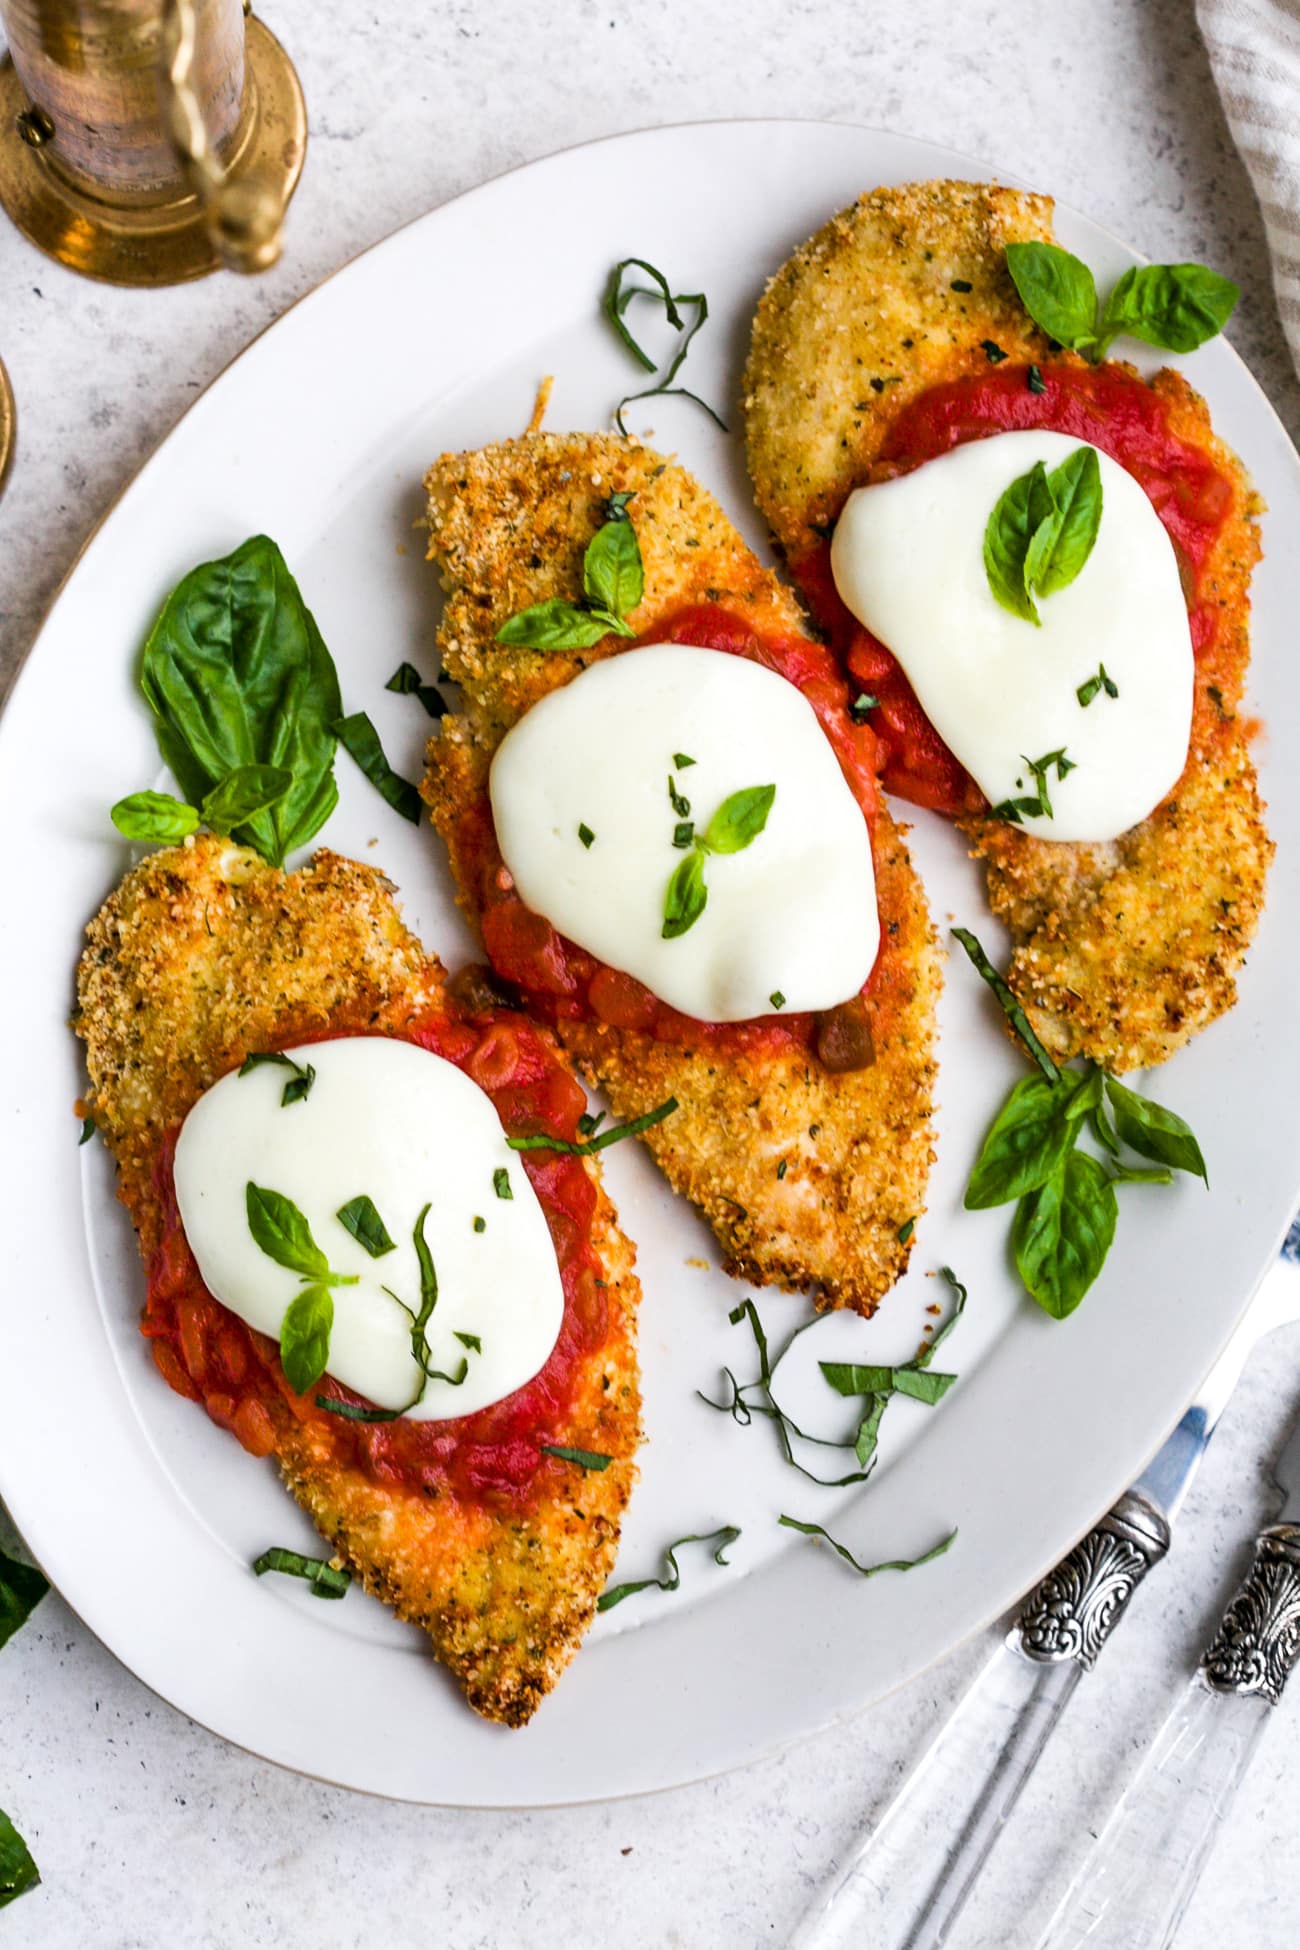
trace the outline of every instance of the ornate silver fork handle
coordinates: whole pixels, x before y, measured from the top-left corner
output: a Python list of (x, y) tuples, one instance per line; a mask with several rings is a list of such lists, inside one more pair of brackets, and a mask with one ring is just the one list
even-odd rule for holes
[(1137, 1777), (1123, 1796), (1044, 1935), (1038, 1950), (1168, 1950), (1239, 1782), (1244, 1775), (1261, 1732), (1300, 1654), (1300, 1525), (1279, 1522), (1260, 1533), (1251, 1570), (1233, 1598), (1197, 1672), (1170, 1715)]
[[(822, 1893), (791, 1940), (792, 1950), (820, 1950), (869, 1940), (875, 1950), (938, 1950), (962, 1906), (1078, 1680), (1094, 1663), (1142, 1579), (1169, 1548), (1170, 1528), (1151, 1500), (1130, 1490), (1030, 1594), (1013, 1627), (880, 1821)], [(944, 1835), (953, 1839), (942, 1851), (935, 1846)]]

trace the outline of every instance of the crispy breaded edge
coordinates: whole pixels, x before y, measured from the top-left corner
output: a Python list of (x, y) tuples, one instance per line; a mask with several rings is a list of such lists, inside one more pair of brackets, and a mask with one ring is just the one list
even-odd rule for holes
[[(832, 1076), (804, 1055), (720, 1060), (705, 1041), (684, 1047), (597, 1022), (562, 1021), (557, 1032), (586, 1075), (605, 1090), (618, 1117), (636, 1117), (674, 1095), (680, 1108), (643, 1138), (671, 1184), (698, 1207), (721, 1241), (728, 1271), (757, 1283), (813, 1288), (818, 1304), (871, 1311), (908, 1264), (911, 1236), (898, 1237), (922, 1213), (932, 1150), (933, 1033), (940, 964), (925, 902), (897, 829), (883, 811), (874, 844), (883, 944), (873, 988), (877, 1062), (861, 1072)], [(581, 652), (540, 652), (499, 645), (495, 633), (506, 618), (534, 602), (580, 592), (582, 556), (610, 492), (627, 492), (645, 567), (645, 598), (628, 620), (641, 633), (693, 602), (720, 601), (760, 629), (789, 634), (806, 628), (794, 597), (752, 556), (714, 501), (684, 470), (631, 441), (610, 436), (538, 434), (438, 461), (428, 476), (431, 557), (440, 567), (448, 599), (439, 641), (445, 671), (462, 686), (463, 711), (445, 719), (430, 743), (424, 793), (473, 921), (472, 874), (464, 843), (466, 816), (483, 806), (491, 757), (506, 730), (539, 698), (573, 678), (590, 661), (619, 651), (618, 638)]]
[[(1051, 842), (982, 816), (961, 823), (986, 868), (990, 905), (1012, 934), (1011, 982), (1043, 1039), (1060, 1058), (1082, 1053), (1119, 1072), (1162, 1062), (1236, 1000), (1235, 975), (1258, 923), (1271, 848), (1239, 706), (1248, 656), (1248, 584), (1258, 553), (1258, 500), (1238, 460), (1213, 433), (1205, 405), (1176, 371), (1165, 371), (1151, 383), (1167, 406), (1171, 431), (1208, 452), (1233, 485), (1233, 506), (1202, 577), (1201, 594), (1219, 606), (1219, 634), (1211, 653), (1200, 661), (1188, 763), (1176, 789), (1148, 819), (1108, 846)], [(832, 219), (774, 275), (758, 307), (744, 380), (749, 465), (759, 504), (792, 559), (813, 546), (853, 488), (868, 478), (897, 411), (930, 386), (989, 371), (990, 351), (1048, 368), (1082, 361), (1053, 347), (1026, 316), (1004, 262), (1007, 242), (1051, 238), (1052, 200), (988, 185), (938, 181), (872, 191)]]
[[(164, 1225), (153, 1178), (161, 1145), (203, 1091), (253, 1051), (285, 1046), (337, 1024), (391, 1034), (414, 1013), (445, 1008), (442, 967), (402, 924), (389, 883), (373, 869), (322, 851), (299, 873), (282, 873), (230, 842), (206, 836), (148, 857), (129, 873), (89, 926), (78, 978), (77, 1032), (85, 1041), (93, 1115), (119, 1166), (119, 1194), (132, 1216), (147, 1265)], [(507, 1517), (438, 1489), (422, 1494), (382, 1486), (349, 1464), (331, 1420), (274, 1398), (275, 1452), (285, 1484), (364, 1586), (426, 1632), (477, 1713), (516, 1727), (527, 1720), (575, 1652), (614, 1562), (620, 1519), (632, 1482), (640, 1418), (633, 1330), (639, 1293), (631, 1250), (601, 1189), (592, 1240), (604, 1263), (612, 1333), (597, 1357), (588, 1358), (559, 1442), (613, 1456), (609, 1468), (591, 1474), (548, 1460), (534, 1507)]]

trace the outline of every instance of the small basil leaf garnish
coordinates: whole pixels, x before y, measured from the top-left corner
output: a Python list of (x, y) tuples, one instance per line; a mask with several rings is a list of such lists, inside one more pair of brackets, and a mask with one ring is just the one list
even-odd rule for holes
[(304, 1395), (319, 1381), (328, 1364), (334, 1309), (333, 1297), (328, 1287), (322, 1284), (304, 1286), (289, 1304), (283, 1317), (280, 1330), (281, 1363), (286, 1377), (297, 1395)]
[(694, 758), (681, 752), (673, 753), (674, 766), (679, 770), (687, 769), (693, 767), (697, 762)]
[(585, 553), (583, 575), (585, 597), (594, 608), (621, 618), (640, 604), (644, 593), (644, 570), (638, 540), (630, 519), (623, 513), (619, 518), (609, 520), (595, 534)]
[(886, 1396), (897, 1393), (912, 1397), (928, 1405), (935, 1405), (958, 1379), (955, 1374), (929, 1371), (909, 1364), (893, 1367), (886, 1367), (837, 1362), (823, 1362), (818, 1365), (826, 1381), (838, 1393), (846, 1397), (866, 1396)]
[(1198, 263), (1133, 266), (1122, 275), (1107, 300), (1098, 329), (1103, 347), (1122, 332), (1151, 345), (1179, 353), (1189, 353), (1223, 330), (1240, 296), (1239, 286)]
[(1098, 1276), (1113, 1240), (1118, 1210), (1113, 1184), (1104, 1167), (1086, 1152), (1071, 1151), (1048, 1180), (1024, 1197), (1018, 1207), (1012, 1226), (1012, 1241), (1017, 1267), (1028, 1291), (1049, 1314), (1059, 1319), (1070, 1315)]
[(454, 1338), (469, 1350), (478, 1353), (482, 1353), (482, 1344), (481, 1337), (475, 1334), (454, 1330)]
[(110, 820), (126, 839), (139, 843), (174, 845), (196, 831), (201, 821), (201, 815), (195, 807), (167, 794), (146, 790), (129, 795), (115, 803), (110, 810)]
[(367, 778), (389, 805), (403, 818), (418, 825), (421, 817), (421, 802), (417, 788), (394, 771), (388, 762), (374, 726), (366, 713), (359, 712), (333, 720), (331, 729)]
[(81, 1131), (78, 1143), (79, 1148), (89, 1142), (95, 1134), (96, 1126), (93, 1116), (88, 1115), (82, 1120)]
[(1041, 622), (1034, 599), (1055, 593), (1077, 578), (1095, 544), (1102, 515), (1103, 495), (1097, 451), (1089, 446), (1080, 446), (1049, 474), (1041, 461), (1011, 483), (999, 498), (986, 525), (983, 548), (987, 581), (996, 600), (1013, 614), (1038, 626)]
[(577, 829), (579, 840), (588, 851), (594, 842), (596, 836), (594, 832), (585, 822), (580, 822)]
[(236, 829), (232, 836), (280, 866), (287, 852), (310, 841), (335, 807), (333, 726), (342, 709), (334, 662), (279, 550), (266, 536), (254, 536), (225, 558), (200, 565), (183, 578), (167, 600), (145, 643), (139, 683), (153, 715), (160, 749), (188, 799), (196, 807), (233, 772), (250, 765), (268, 765), (290, 772), (291, 788)]
[(612, 632), (630, 637), (635, 633), (618, 618), (603, 610), (592, 611), (563, 600), (553, 598), (527, 608), (508, 619), (496, 633), (496, 640), (507, 645), (545, 650), (591, 648)]
[(403, 661), (386, 682), (385, 689), (400, 694), (413, 694), (418, 692), (423, 681), (419, 671), (408, 661)]
[(542, 1453), (572, 1464), (586, 1471), (603, 1472), (610, 1464), (613, 1459), (610, 1455), (566, 1446), (542, 1444), (540, 1448)]
[(1207, 1167), (1198, 1143), (1189, 1126), (1173, 1112), (1128, 1089), (1108, 1074), (1105, 1079), (1105, 1090), (1113, 1113), (1118, 1136), (1136, 1152), (1179, 1171), (1198, 1176), (1208, 1185)]
[(235, 768), (203, 798), (200, 809), (204, 822), (214, 831), (227, 836), (283, 800), (293, 785), (293, 774), (285, 768), (268, 764), (249, 764)]
[(764, 830), (776, 793), (775, 784), (742, 789), (728, 796), (717, 809), (710, 820), (700, 843), (705, 850), (720, 854), (731, 854), (746, 849)]
[(684, 857), (670, 878), (665, 896), (662, 935), (665, 939), (678, 938), (692, 927), (704, 912), (708, 899), (704, 878), (704, 856), (697, 843)]
[(1074, 350), (1087, 353), (1096, 343), (1097, 292), (1092, 272), (1079, 258), (1057, 246), (1034, 241), (1009, 244), (1005, 253), (1008, 270), (1026, 311), (1049, 337)]
[(281, 1097), (281, 1107), (287, 1107), (308, 1097), (316, 1078), (315, 1068), (311, 1064), (301, 1065), (283, 1052), (251, 1052), (241, 1064), (238, 1074), (241, 1078), (260, 1066), (270, 1065), (287, 1068), (294, 1074), (285, 1085)]
[(956, 1528), (939, 1543), (923, 1554), (910, 1560), (903, 1559), (887, 1560), (867, 1565), (858, 1560), (848, 1548), (833, 1538), (823, 1526), (783, 1514), (778, 1517), (779, 1525), (793, 1529), (805, 1535), (825, 1541), (860, 1576), (868, 1578), (886, 1571), (904, 1572), (928, 1563), (947, 1552), (958, 1535)]
[(1104, 664), (1099, 664), (1097, 673), (1077, 688), (1076, 697), (1081, 707), (1086, 708), (1103, 689), (1111, 700), (1119, 697), (1118, 687), (1106, 672)]
[(495, 1193), (498, 1199), (511, 1200), (513, 1196), (508, 1170), (503, 1167), (497, 1167), (493, 1173), (493, 1184)]
[(1007, 267), (1029, 316), (1053, 339), (1080, 352), (1093, 363), (1101, 360), (1114, 338), (1124, 332), (1157, 347), (1181, 353), (1190, 352), (1223, 329), (1240, 295), (1236, 284), (1203, 266), (1191, 263), (1133, 266), (1121, 276), (1100, 311), (1093, 275), (1081, 261), (1057, 246), (1036, 241), (1006, 246)]
[(38, 1569), (17, 1560), (0, 1550), (0, 1648), (6, 1643), (26, 1621), (49, 1589), (48, 1581)]
[(1029, 1055), (1047, 1079), (1054, 1082), (1060, 1074), (1058, 1067), (1033, 1030), (1022, 1007), (1007, 983), (995, 967), (972, 932), (956, 926), (952, 931), (980, 976), (992, 990), (1003, 1013)]
[(372, 1258), (379, 1258), (396, 1249), (396, 1243), (389, 1234), (382, 1218), (372, 1200), (364, 1193), (350, 1200), (337, 1211), (336, 1217), (353, 1238), (360, 1244)]
[(252, 1569), (259, 1578), (271, 1571), (308, 1580), (314, 1595), (326, 1599), (342, 1599), (352, 1583), (351, 1573), (323, 1559), (313, 1557), (282, 1547), (270, 1547), (253, 1562)]
[(24, 1840), (7, 1814), (0, 1810), (0, 1910), (39, 1885), (41, 1878), (36, 1864)]
[[(671, 1097), (651, 1110), (634, 1119), (608, 1129), (579, 1143), (546, 1135), (507, 1136), (506, 1143), (516, 1151), (550, 1150), (574, 1156), (590, 1156), (626, 1138), (638, 1135), (661, 1122), (678, 1109), (678, 1099)], [(594, 1122), (586, 1118), (579, 1119), (579, 1130), (588, 1122), (593, 1132), (604, 1116), (602, 1112)], [(509, 1187), (508, 1176), (503, 1169), (498, 1175)], [(512, 1196), (508, 1189), (500, 1196)]]
[(1064, 747), (1035, 759), (1030, 759), (1022, 754), (1022, 761), (1035, 779), (1035, 795), (1008, 799), (991, 808), (991, 816), (1019, 824), (1024, 816), (1053, 818), (1054, 814), (1048, 786), (1047, 774), (1052, 767), (1056, 769), (1058, 780), (1063, 779), (1075, 766), (1075, 762), (1069, 759)]
[(664, 1574), (627, 1582), (607, 1588), (597, 1601), (597, 1612), (607, 1611), (631, 1596), (651, 1588), (667, 1592), (677, 1590), (681, 1581), (675, 1553), (685, 1545), (697, 1542), (714, 1545), (713, 1559), (716, 1564), (726, 1566), (729, 1562), (724, 1553), (741, 1535), (740, 1528), (725, 1524), (711, 1532), (694, 1534), (677, 1539), (664, 1550)]
[(336, 1285), (357, 1283), (358, 1276), (341, 1274), (330, 1269), (327, 1259), (315, 1242), (305, 1215), (287, 1196), (271, 1188), (261, 1187), (250, 1181), (246, 1185), (246, 1213), (250, 1231), (259, 1248), (278, 1264), (312, 1282)]

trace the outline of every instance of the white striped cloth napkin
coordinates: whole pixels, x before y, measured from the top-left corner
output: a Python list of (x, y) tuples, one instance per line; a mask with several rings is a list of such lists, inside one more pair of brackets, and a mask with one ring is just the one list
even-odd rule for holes
[(1266, 224), (1281, 319), (1298, 369), (1300, 365), (1300, 0), (1197, 0), (1196, 14), (1231, 131), (1253, 181)]

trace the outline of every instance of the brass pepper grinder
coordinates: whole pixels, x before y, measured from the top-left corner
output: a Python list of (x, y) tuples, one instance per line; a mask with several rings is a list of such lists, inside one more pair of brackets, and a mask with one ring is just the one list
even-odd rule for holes
[(261, 271), (279, 257), (285, 210), (301, 173), (306, 141), (306, 111), (296, 73), (283, 49), (260, 21), (245, 17), (244, 0), (0, 0), (0, 17), (10, 54), (0, 65), (0, 204), (28, 238), (58, 261), (88, 276), (126, 286), (161, 286), (200, 277), (222, 266), (245, 272)]

